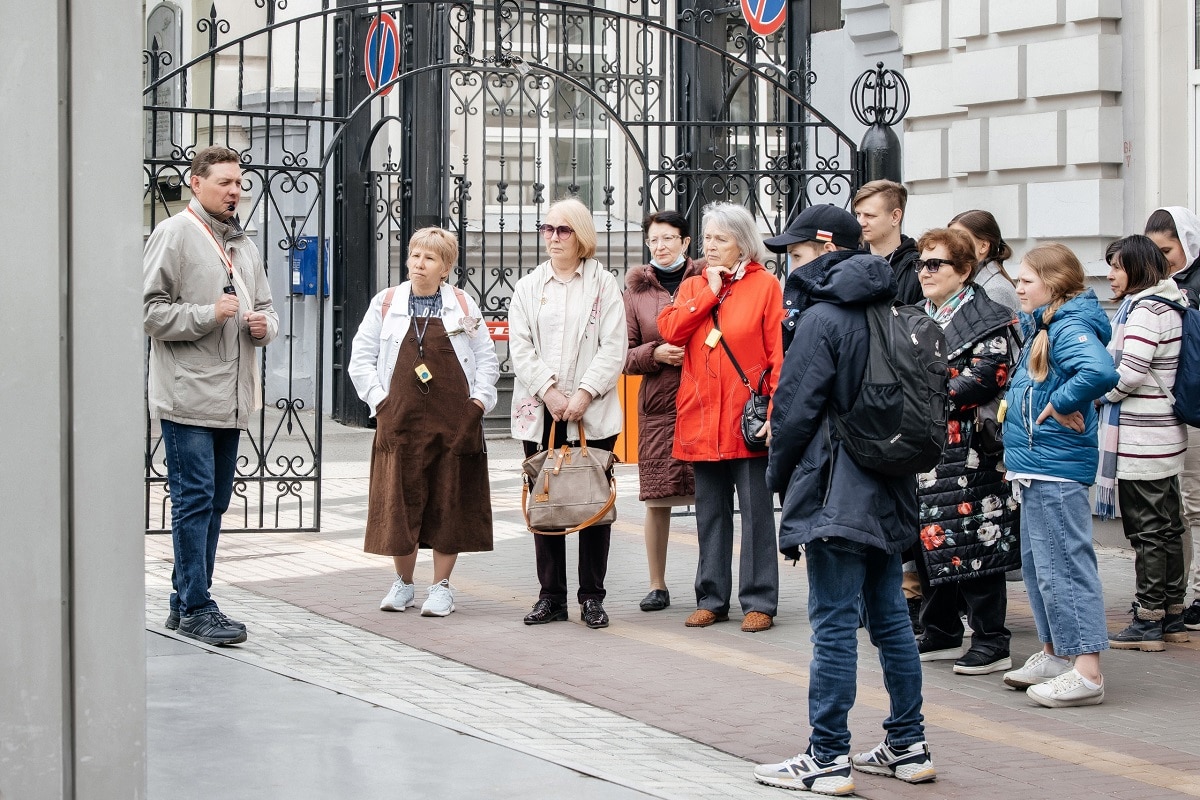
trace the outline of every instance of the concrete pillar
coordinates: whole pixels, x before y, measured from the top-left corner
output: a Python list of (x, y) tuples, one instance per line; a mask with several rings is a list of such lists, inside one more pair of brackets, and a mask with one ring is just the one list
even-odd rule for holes
[(0, 798), (139, 798), (145, 796), (145, 665), (143, 597), (142, 487), (141, 176), (141, 0), (0, 0), (0, 187), (5, 187), (0, 223), (0, 278), (0, 599)]

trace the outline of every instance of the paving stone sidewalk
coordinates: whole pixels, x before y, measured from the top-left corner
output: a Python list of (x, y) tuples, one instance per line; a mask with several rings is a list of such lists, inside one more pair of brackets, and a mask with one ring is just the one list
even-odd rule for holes
[[(225, 650), (237, 658), (433, 720), (655, 796), (685, 798), (782, 796), (751, 780), (753, 762), (783, 759), (805, 747), (809, 646), (804, 567), (781, 561), (780, 611), (775, 629), (759, 634), (741, 633), (735, 620), (696, 631), (682, 625), (694, 602), (691, 586), (697, 555), (693, 517), (674, 518), (668, 572), (674, 605), (662, 613), (642, 613), (636, 605), (647, 589), (635, 466), (617, 468), (621, 497), (611, 551), (606, 607), (614, 620), (607, 630), (587, 630), (573, 606), (571, 622), (529, 628), (520, 619), (537, 597), (532, 544), (519, 516), (518, 449), (509, 441), (490, 442), (496, 537), (494, 552), (462, 555), (454, 572), (457, 612), (444, 619), (380, 612), (377, 604), (392, 580), (389, 560), (361, 552), (369, 434), (343, 432), (341, 459), (327, 461), (321, 534), (228, 533), (222, 541), (214, 593), (226, 611), (252, 627), (248, 645)], [(862, 797), (1031, 797), (1200, 797), (1200, 741), (1195, 732), (1200, 713), (1200, 641), (1168, 646), (1167, 653), (1106, 652), (1106, 703), (1097, 707), (1048, 711), (1001, 685), (1000, 676), (953, 676), (948, 661), (925, 666), (925, 715), (939, 777), (934, 786), (911, 786), (871, 775), (855, 777)], [(874, 650), (864, 638), (860, 642), (858, 701), (850, 720), (856, 750), (879, 742), (888, 702)], [(1111, 628), (1126, 624), (1132, 589), (1132, 557), (1126, 550), (1099, 548)], [(170, 537), (147, 536), (147, 625), (161, 625), (170, 570)], [(1022, 584), (1009, 586), (1014, 661), (1018, 663), (1038, 647)], [(418, 586), (429, 580), (430, 563), (423, 556), (418, 562)]]

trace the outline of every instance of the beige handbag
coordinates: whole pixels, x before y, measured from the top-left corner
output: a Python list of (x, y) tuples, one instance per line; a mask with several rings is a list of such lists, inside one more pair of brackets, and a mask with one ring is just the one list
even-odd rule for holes
[[(527, 527), (534, 534), (568, 534), (593, 525), (610, 524), (616, 520), (616, 485), (610, 471), (616, 459), (612, 452), (588, 447), (583, 429), (580, 424), (579, 448), (572, 448), (565, 444), (558, 448), (535, 453), (523, 462), (522, 506)], [(554, 442), (554, 422), (548, 440)]]

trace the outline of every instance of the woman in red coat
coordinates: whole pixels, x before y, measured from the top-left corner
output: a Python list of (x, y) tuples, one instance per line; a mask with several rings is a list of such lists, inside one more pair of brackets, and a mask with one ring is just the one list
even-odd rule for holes
[(702, 628), (728, 618), (732, 586), (733, 490), (738, 492), (742, 532), (739, 571), (739, 602), (744, 616), (742, 629), (751, 633), (770, 629), (777, 609), (778, 585), (778, 555), (772, 496), (765, 485), (766, 451), (750, 451), (741, 435), (740, 417), (750, 392), (728, 355), (727, 344), (751, 385), (769, 395), (773, 392), (782, 362), (782, 291), (778, 280), (761, 265), (767, 254), (752, 214), (742, 206), (716, 202), (703, 210), (703, 240), (707, 265), (703, 275), (683, 281), (672, 304), (664, 309), (657, 322), (664, 341), (684, 348), (673, 449), (673, 457), (692, 462), (695, 474), (698, 542), (700, 553), (696, 579), (697, 608), (685, 625)]
[(663, 308), (670, 304), (683, 280), (703, 273), (704, 261), (694, 262), (686, 255), (691, 242), (689, 221), (677, 210), (651, 213), (643, 223), (651, 263), (629, 270), (624, 297), (628, 335), (628, 350), (624, 369), (625, 375), (643, 375), (638, 397), (638, 460), (641, 500), (646, 503), (644, 527), (651, 590), (639, 605), (644, 612), (666, 609), (671, 603), (665, 580), (666, 556), (672, 506), (694, 504), (695, 484), (691, 464), (672, 457), (677, 398), (684, 348), (664, 342), (656, 321)]

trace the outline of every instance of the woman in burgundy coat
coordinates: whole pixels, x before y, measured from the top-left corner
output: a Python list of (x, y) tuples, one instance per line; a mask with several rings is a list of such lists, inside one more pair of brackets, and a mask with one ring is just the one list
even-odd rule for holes
[(703, 273), (704, 261), (694, 262), (686, 254), (691, 241), (687, 219), (677, 211), (663, 211), (650, 214), (642, 224), (652, 262), (628, 271), (624, 300), (628, 331), (628, 352), (623, 373), (643, 376), (638, 399), (638, 454), (641, 500), (646, 503), (644, 529), (650, 577), (650, 592), (639, 604), (643, 611), (663, 610), (671, 604), (665, 581), (665, 571), (671, 507), (694, 503), (695, 484), (691, 465), (671, 456), (676, 414), (676, 395), (680, 381), (683, 348), (665, 343), (658, 331), (657, 318), (662, 309), (673, 301), (674, 293), (684, 278)]

